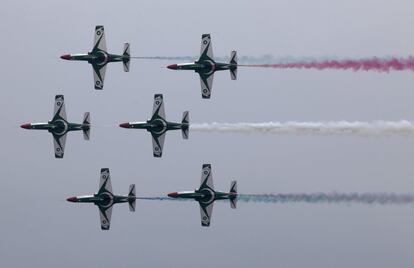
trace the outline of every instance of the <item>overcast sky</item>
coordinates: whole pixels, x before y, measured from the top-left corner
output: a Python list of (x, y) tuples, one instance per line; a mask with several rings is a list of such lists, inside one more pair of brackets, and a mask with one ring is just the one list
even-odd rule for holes
[[(201, 34), (210, 32), (215, 56), (227, 56), (234, 48), (242, 57), (270, 54), (274, 56), (356, 58), (375, 56), (409, 56), (413, 50), (414, 2), (407, 0), (352, 0), (186, 1), (182, 0), (170, 1), (26, 1), (4, 0), (0, 12), (1, 51), (0, 74), (1, 144), (0, 157), (2, 172), (0, 195), (0, 267), (125, 267), (129, 265), (137, 267), (208, 267), (215, 265), (240, 267), (413, 267), (414, 227), (414, 207), (390, 205), (274, 204), (239, 203), (236, 211), (226, 201), (215, 204), (210, 228), (201, 228), (198, 204), (194, 202), (172, 202), (138, 201), (135, 213), (130, 213), (126, 204), (115, 205), (109, 232), (100, 231), (98, 208), (91, 204), (76, 204), (65, 202), (69, 196), (93, 193), (98, 190), (100, 168), (109, 167), (115, 194), (126, 194), (130, 183), (136, 183), (138, 195), (150, 196), (199, 187), (202, 163), (212, 163), (216, 190), (228, 191), (231, 180), (236, 179), (241, 193), (383, 192), (414, 193), (414, 141), (412, 136), (368, 138), (345, 136), (250, 135), (236, 134), (190, 133), (190, 140), (182, 140), (180, 132), (167, 133), (162, 160), (153, 158), (150, 135), (145, 131), (120, 129), (118, 123), (145, 120), (151, 116), (154, 93), (163, 93), (167, 119), (179, 121), (183, 111), (190, 110), (191, 123), (224, 122), (397, 120), (413, 118), (414, 76), (410, 71), (388, 73), (339, 71), (239, 69), (237, 81), (231, 81), (229, 72), (216, 73), (211, 100), (202, 100), (198, 76), (192, 72), (174, 71), (164, 68), (173, 61), (133, 60), (130, 73), (124, 73), (121, 63), (110, 64), (107, 69), (104, 91), (94, 91), (92, 68), (87, 63), (62, 61), (58, 56), (69, 53), (84, 53), (91, 50), (95, 25), (104, 25), (108, 50), (112, 53), (121, 53), (124, 42), (130, 42), (132, 56), (193, 56), (199, 54)], [(68, 134), (64, 159), (54, 159), (52, 137), (48, 132), (22, 130), (19, 125), (29, 122), (43, 122), (51, 119), (55, 94), (64, 94), (68, 120), (80, 123), (84, 112), (90, 111), (93, 126), (90, 141), (84, 141), (80, 132)]]

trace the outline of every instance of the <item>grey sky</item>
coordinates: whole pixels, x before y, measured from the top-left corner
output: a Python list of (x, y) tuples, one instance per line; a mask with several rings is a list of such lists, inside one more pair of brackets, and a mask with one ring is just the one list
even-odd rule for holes
[[(239, 69), (238, 81), (231, 81), (229, 72), (219, 72), (215, 77), (211, 101), (202, 100), (198, 78), (191, 72), (170, 71), (164, 67), (171, 61), (133, 60), (130, 73), (124, 73), (121, 64), (110, 64), (107, 69), (104, 91), (93, 91), (92, 69), (88, 64), (59, 60), (61, 54), (86, 52), (91, 49), (94, 25), (104, 24), (109, 52), (121, 53), (123, 42), (130, 42), (132, 56), (191, 56), (199, 54), (201, 33), (211, 33), (215, 56), (226, 56), (235, 48), (240, 55), (258, 56), (262, 55), (354, 58), (372, 56), (411, 55), (414, 42), (413, 1), (352, 0), (214, 1), (17, 1), (5, 0), (0, 11), (1, 53), (0, 74), (1, 140), (2, 184), (0, 188), (0, 267), (75, 267), (124, 267), (128, 265), (151, 267), (207, 267), (218, 264), (235, 267), (413, 267), (414, 206), (274, 204), (240, 203), (236, 211), (226, 202), (215, 203), (211, 228), (200, 227), (198, 205), (193, 202), (169, 202), (139, 201), (135, 213), (130, 213), (126, 205), (114, 206), (110, 232), (100, 231), (98, 209), (92, 205), (67, 203), (67, 196), (97, 192), (100, 167), (110, 167), (114, 193), (127, 193), (129, 183), (136, 183), (138, 195), (159, 195), (178, 190), (191, 190), (198, 187), (202, 163), (212, 163), (215, 187), (220, 190), (228, 190), (231, 180), (237, 179), (241, 193), (333, 192), (414, 192), (413, 137), (386, 137), (374, 138), (322, 136), (288, 136), (199, 133), (190, 133), (190, 140), (182, 140), (180, 132), (168, 132), (162, 160), (152, 158), (150, 135), (146, 132), (121, 129), (117, 125), (122, 122), (147, 119), (151, 114), (153, 93), (163, 93), (167, 119), (180, 120), (183, 110), (190, 110), (191, 122), (241, 122), (347, 120), (411, 120), (414, 116), (413, 72), (382, 74), (373, 72)], [(85, 143), (80, 132), (68, 134), (64, 160), (54, 160), (52, 137), (49, 133), (21, 130), (19, 124), (46, 121), (52, 117), (54, 95), (64, 93), (68, 120), (80, 122), (84, 111), (90, 111), (92, 120), (91, 141)]]

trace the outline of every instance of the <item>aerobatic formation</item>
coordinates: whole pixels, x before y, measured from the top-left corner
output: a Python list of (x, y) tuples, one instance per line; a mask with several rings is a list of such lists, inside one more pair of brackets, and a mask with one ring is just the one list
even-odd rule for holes
[[(238, 194), (236, 181), (232, 181), (229, 192), (221, 192), (214, 189), (211, 164), (202, 164), (201, 183), (198, 189), (191, 191), (172, 192), (164, 196), (148, 197), (137, 197), (135, 191), (135, 184), (131, 184), (127, 195), (117, 195), (113, 194), (109, 168), (101, 168), (99, 189), (97, 193), (90, 195), (69, 197), (66, 201), (78, 203), (93, 203), (98, 207), (100, 215), (101, 230), (109, 230), (113, 205), (119, 203), (128, 203), (130, 211), (135, 211), (136, 200), (193, 200), (199, 203), (202, 226), (210, 226), (214, 201), (220, 200), (229, 200), (231, 208), (235, 209), (237, 201), (273, 203), (298, 202), (318, 203), (322, 202), (335, 203), (343, 203), (350, 202), (372, 204), (403, 204), (414, 203), (414, 195), (385, 193), (345, 194), (340, 193), (290, 194)], [(238, 67), (257, 67), (283, 69), (291, 68), (308, 69), (336, 69), (369, 70), (384, 71), (414, 69), (414, 58), (402, 59), (375, 59), (339, 61), (335, 60), (284, 62), (274, 64), (270, 63), (264, 63), (238, 64), (237, 51), (232, 51), (227, 62), (215, 61), (213, 54), (212, 43), (210, 34), (203, 34), (201, 40), (201, 47), (200, 56), (194, 62), (168, 65), (167, 69), (178, 70), (191, 70), (197, 73), (200, 79), (202, 99), (210, 99), (214, 75), (216, 71), (229, 70), (231, 79), (236, 81)], [(194, 131), (236, 133), (301, 134), (344, 135), (357, 135), (364, 136), (371, 135), (414, 134), (414, 122), (404, 121), (350, 122), (343, 121), (337, 122), (298, 122), (293, 121), (284, 123), (278, 122), (256, 123), (211, 123), (195, 124), (190, 127)], [(131, 59), (136, 58), (159, 59), (187, 59), (192, 57), (131, 57), (129, 43), (125, 43), (122, 55), (111, 54), (107, 52), (104, 27), (96, 25), (92, 51), (85, 54), (67, 54), (60, 57), (65, 60), (85, 61), (92, 65), (94, 80), (94, 89), (103, 90), (106, 67), (109, 62), (122, 62), (124, 71), (128, 73)], [(164, 98), (162, 94), (155, 94), (151, 118), (145, 121), (120, 123), (119, 127), (129, 129), (146, 129), (151, 135), (152, 139), (153, 157), (162, 158), (165, 136), (168, 130), (181, 130), (183, 139), (188, 139), (190, 130), (189, 111), (184, 111), (181, 122), (171, 122), (167, 121), (164, 108)], [(82, 131), (85, 140), (89, 140), (91, 124), (89, 111), (85, 113), (82, 123), (71, 123), (67, 120), (63, 95), (56, 95), (55, 99), (53, 119), (45, 123), (27, 123), (20, 126), (25, 129), (46, 130), (53, 135), (55, 158), (63, 158), (67, 133), (71, 131)]]

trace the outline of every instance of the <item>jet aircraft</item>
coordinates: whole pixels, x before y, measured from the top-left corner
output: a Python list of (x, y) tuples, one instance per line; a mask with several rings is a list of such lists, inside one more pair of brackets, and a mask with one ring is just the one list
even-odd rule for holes
[(127, 196), (113, 195), (111, 182), (109, 168), (102, 168), (100, 175), (100, 182), (99, 189), (98, 193), (91, 195), (70, 197), (66, 200), (70, 202), (87, 203), (93, 203), (99, 208), (101, 225), (101, 230), (109, 230), (110, 226), (111, 217), (112, 211), (112, 206), (117, 203), (124, 203), (128, 202), (130, 211), (132, 212), (135, 211), (136, 201), (135, 184), (130, 185), (129, 191)]
[(123, 62), (124, 71), (129, 73), (130, 59), (130, 47), (129, 43), (125, 43), (123, 53), (122, 55), (111, 54), (107, 52), (106, 42), (105, 39), (104, 26), (96, 26), (95, 29), (94, 43), (92, 51), (85, 54), (68, 54), (61, 56), (61, 59), (67, 60), (82, 61), (86, 61), (92, 65), (93, 69), (94, 81), (95, 85), (95, 89), (99, 90), (103, 89), (106, 67), (107, 63), (114, 62)]
[(45, 123), (29, 123), (21, 125), (21, 128), (27, 129), (42, 130), (48, 130), (52, 134), (54, 139), (55, 158), (63, 158), (66, 139), (66, 134), (70, 131), (74, 131), (83, 130), (83, 135), (85, 140), (89, 140), (90, 136), (90, 115), (88, 111), (84, 115), (83, 121), (81, 124), (73, 123), (68, 123), (66, 116), (64, 100), (64, 95), (55, 95), (54, 115), (52, 120)]
[(229, 199), (232, 208), (235, 209), (237, 202), (237, 181), (232, 181), (229, 193), (215, 191), (214, 188), (212, 176), (211, 165), (209, 164), (203, 164), (202, 169), (201, 179), (201, 183), (200, 188), (193, 191), (189, 191), (177, 192), (169, 193), (168, 196), (172, 198), (176, 198), (193, 199), (199, 202), (201, 215), (201, 224), (206, 227), (210, 225), (211, 218), (212, 214), (213, 205), (215, 200)]
[(181, 123), (167, 122), (164, 109), (163, 94), (155, 94), (154, 99), (153, 110), (151, 119), (150, 119), (145, 122), (135, 122), (123, 123), (118, 126), (124, 128), (141, 129), (145, 129), (152, 134), (153, 154), (154, 157), (161, 157), (165, 138), (165, 135), (168, 130), (181, 130), (182, 132), (183, 139), (188, 139), (189, 133), (189, 111), (184, 111)]
[(201, 84), (202, 98), (209, 99), (211, 95), (213, 80), (215, 71), (229, 70), (232, 81), (237, 79), (237, 52), (232, 50), (229, 63), (216, 62), (214, 59), (212, 47), (210, 34), (203, 34), (202, 36), (201, 49), (200, 56), (198, 60), (192, 63), (188, 63), (176, 64), (168, 65), (167, 68), (174, 70), (192, 70), (199, 74)]

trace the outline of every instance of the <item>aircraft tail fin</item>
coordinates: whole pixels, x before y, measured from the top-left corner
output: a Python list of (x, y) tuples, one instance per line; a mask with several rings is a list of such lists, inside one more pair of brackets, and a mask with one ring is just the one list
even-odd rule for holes
[(130, 64), (130, 45), (129, 43), (125, 43), (124, 45), (123, 56), (123, 64), (124, 70), (125, 72), (129, 72)]
[(234, 195), (234, 197), (232, 197), (229, 199), (230, 201), (231, 208), (236, 209), (237, 205), (237, 183), (236, 181), (232, 181), (231, 184), (230, 189), (230, 193)]
[(83, 128), (82, 126), (83, 135), (85, 140), (89, 140), (90, 138), (90, 114), (91, 113), (87, 112), (84, 114), (83, 123), (82, 121)]
[(229, 70), (230, 70), (231, 79), (233, 80), (237, 80), (237, 66), (238, 62), (237, 53), (236, 51), (232, 51), (231, 53), (230, 60), (229, 64), (231, 65)]
[(183, 139), (188, 139), (189, 135), (189, 113), (190, 112), (186, 111), (183, 113), (182, 122), (182, 129), (181, 127)]
[(131, 184), (129, 188), (129, 191), (128, 196), (129, 200), (128, 202), (130, 211), (133, 212), (135, 211), (136, 203), (136, 197), (135, 184)]

